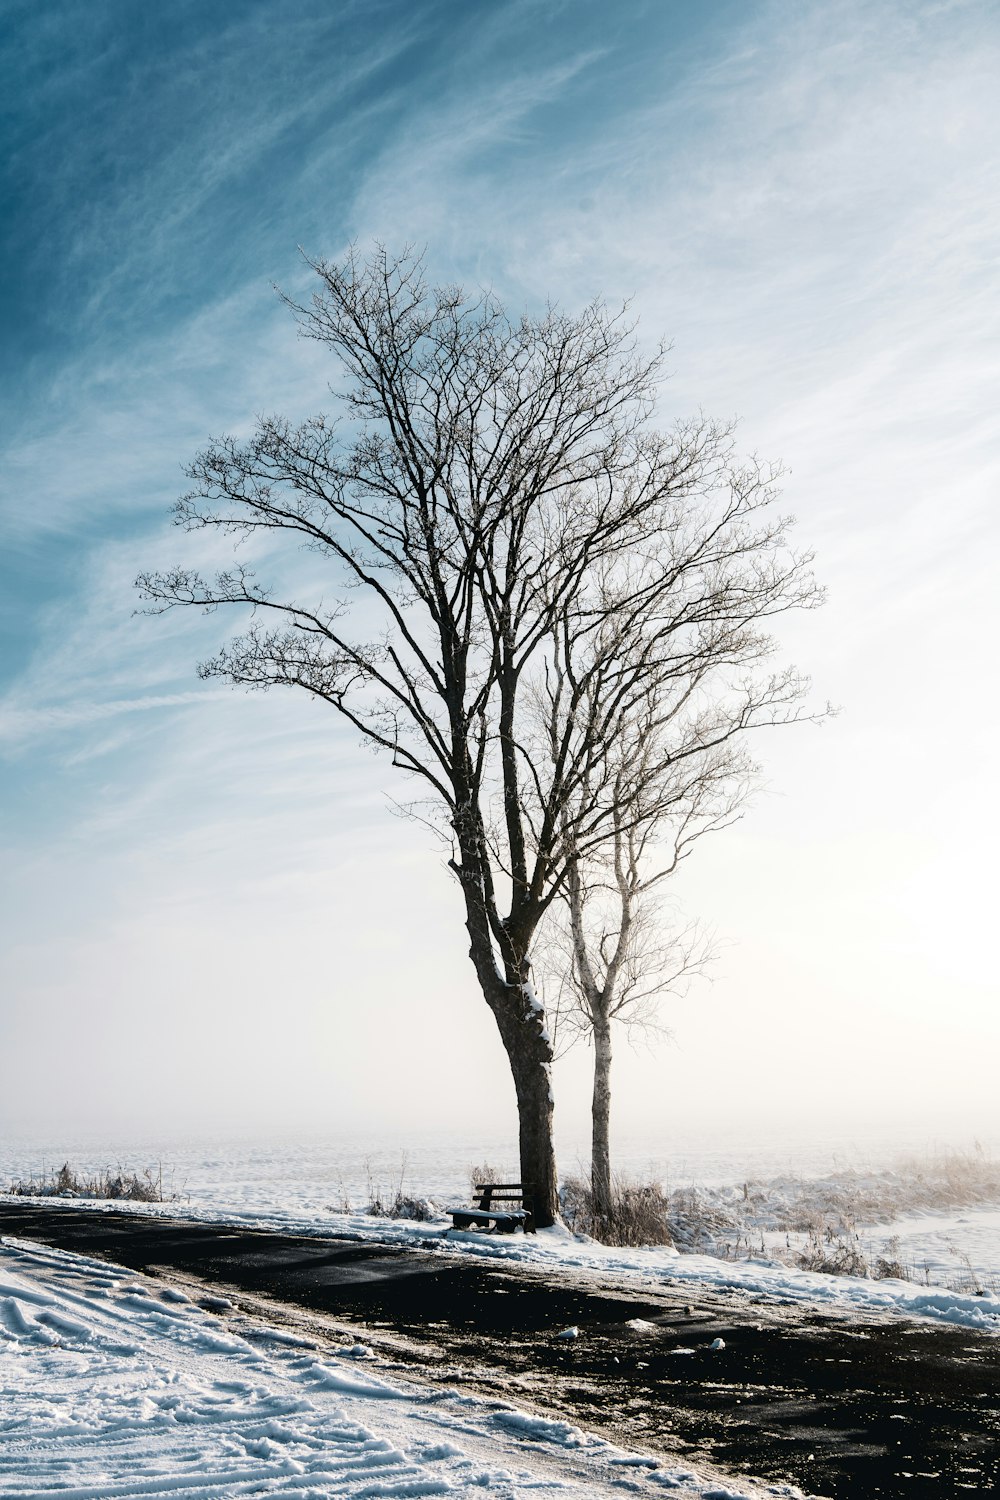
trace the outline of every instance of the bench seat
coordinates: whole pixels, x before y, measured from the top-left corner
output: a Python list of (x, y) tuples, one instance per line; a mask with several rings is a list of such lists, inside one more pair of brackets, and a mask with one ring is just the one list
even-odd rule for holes
[(485, 1209), (462, 1207), (447, 1210), (453, 1219), (453, 1227), (457, 1229), (466, 1229), (478, 1224), (488, 1229), (491, 1224), (495, 1224), (497, 1232), (514, 1232), (519, 1226), (524, 1227), (530, 1215), (522, 1209), (507, 1208)]

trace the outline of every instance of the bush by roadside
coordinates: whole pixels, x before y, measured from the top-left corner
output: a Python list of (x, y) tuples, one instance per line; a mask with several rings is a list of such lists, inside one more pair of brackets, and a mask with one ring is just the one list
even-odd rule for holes
[[(944, 1211), (1000, 1202), (1000, 1164), (978, 1146), (971, 1152), (951, 1151), (903, 1161), (891, 1169), (868, 1170), (844, 1169), (818, 1180), (789, 1176), (731, 1186), (666, 1188), (661, 1183), (618, 1179), (615, 1184), (612, 1214), (603, 1220), (595, 1213), (588, 1183), (580, 1178), (567, 1179), (562, 1190), (562, 1213), (568, 1227), (612, 1246), (673, 1245), (683, 1253), (702, 1253), (729, 1260), (762, 1259), (821, 1273), (870, 1279), (926, 1280), (928, 1269), (906, 1263), (896, 1239), (876, 1243), (876, 1228), (908, 1214)], [(955, 1289), (981, 1295), (996, 1289), (990, 1278), (978, 1275), (965, 1255), (964, 1270), (949, 1281)]]
[(561, 1188), (561, 1209), (564, 1220), (574, 1232), (585, 1233), (605, 1244), (626, 1247), (639, 1247), (649, 1245), (672, 1245), (674, 1240), (669, 1221), (669, 1199), (661, 1186), (655, 1183), (645, 1184), (617, 1175), (613, 1180), (611, 1210), (606, 1216), (596, 1212), (589, 1184), (578, 1178), (568, 1179)]
[(8, 1190), (11, 1195), (27, 1197), (56, 1197), (155, 1202), (167, 1201), (163, 1192), (162, 1167), (158, 1168), (155, 1176), (151, 1169), (146, 1169), (140, 1174), (123, 1169), (120, 1165), (113, 1171), (109, 1168), (92, 1177), (81, 1176), (66, 1162), (55, 1172), (13, 1181)]

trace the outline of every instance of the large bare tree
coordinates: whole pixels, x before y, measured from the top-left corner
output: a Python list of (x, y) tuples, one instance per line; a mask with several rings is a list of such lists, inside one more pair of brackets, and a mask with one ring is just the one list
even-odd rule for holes
[(662, 350), (644, 356), (627, 321), (596, 302), (580, 314), (511, 318), (493, 296), (428, 286), (418, 257), (377, 251), (313, 265), (320, 284), (310, 304), (292, 307), (305, 335), (327, 346), (345, 379), (339, 420), (320, 415), (296, 425), (278, 417), (262, 418), (250, 440), (218, 439), (191, 464), (193, 487), (175, 508), (180, 526), (304, 544), (331, 565), (324, 598), (296, 599), (272, 592), (240, 563), (209, 579), (184, 568), (139, 577), (138, 587), (153, 609), (227, 605), (251, 611), (248, 629), (199, 670), (249, 687), (293, 686), (327, 702), (414, 783), (412, 803), (448, 832), (478, 986), (497, 1023), (517, 1090), (522, 1178), (533, 1193), (538, 1226), (553, 1223), (558, 1207), (552, 1134), (551, 1042), (531, 978), (531, 947), (543, 916), (566, 882), (570, 866), (606, 838), (617, 812), (609, 745), (640, 700), (639, 675), (600, 673), (563, 693), (558, 747), (538, 731), (537, 703), (567, 621), (583, 640), (613, 617), (626, 586), (631, 610), (645, 611), (664, 642), (720, 618), (743, 618), (748, 588), (758, 616), (814, 599), (807, 561), (787, 552), (781, 527), (758, 517), (771, 501), (771, 478), (755, 465), (735, 467), (728, 432), (702, 419), (662, 435), (649, 427)]

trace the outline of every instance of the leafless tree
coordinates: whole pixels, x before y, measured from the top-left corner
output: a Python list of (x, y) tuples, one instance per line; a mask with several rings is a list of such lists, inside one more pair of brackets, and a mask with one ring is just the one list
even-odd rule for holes
[[(666, 995), (683, 993), (694, 976), (704, 972), (712, 956), (711, 938), (693, 922), (682, 923), (664, 910), (664, 887), (701, 835), (726, 827), (737, 818), (750, 785), (751, 767), (737, 746), (727, 746), (674, 782), (675, 801), (668, 817), (661, 798), (657, 816), (643, 816), (642, 805), (651, 771), (668, 778), (675, 768), (660, 746), (651, 758), (649, 744), (630, 745), (624, 736), (618, 748), (626, 753), (619, 764), (619, 792), (607, 842), (588, 859), (571, 861), (561, 903), (556, 904), (541, 952), (542, 981), (557, 1052), (582, 1039), (594, 1047), (591, 1116), (590, 1212), (597, 1237), (615, 1240), (615, 1208), (610, 1137), (613, 1043), (615, 1029), (624, 1029), (630, 1036), (664, 1032), (660, 1004)], [(640, 729), (640, 737), (651, 729), (647, 721)]]
[[(640, 701), (626, 679), (598, 672), (584, 691), (569, 683), (561, 701), (558, 746), (538, 733), (537, 706), (562, 628), (590, 638), (612, 621), (624, 584), (632, 591), (629, 608), (678, 632), (731, 627), (752, 611), (742, 596), (752, 587), (756, 616), (816, 601), (807, 560), (786, 552), (781, 524), (759, 524), (770, 499), (770, 478), (755, 465), (734, 466), (729, 432), (701, 419), (663, 436), (648, 427), (663, 351), (644, 356), (627, 321), (596, 302), (574, 317), (552, 309), (539, 318), (511, 319), (493, 296), (428, 287), (419, 258), (377, 251), (366, 259), (353, 252), (340, 264), (313, 262), (320, 284), (309, 306), (293, 306), (304, 334), (329, 348), (346, 379), (342, 420), (263, 418), (247, 443), (223, 437), (198, 457), (189, 470), (194, 488), (177, 504), (176, 519), (186, 529), (217, 528), (236, 537), (299, 541), (330, 563), (334, 603), (275, 596), (242, 564), (207, 579), (186, 568), (140, 576), (137, 587), (154, 608), (231, 605), (252, 611), (248, 629), (199, 670), (249, 687), (293, 686), (327, 702), (421, 788), (422, 809), (446, 831), (462, 895), (472, 963), (508, 1055), (517, 1097), (522, 1177), (533, 1191), (538, 1226), (553, 1223), (558, 1208), (552, 1134), (551, 1043), (531, 979), (531, 950), (539, 923), (566, 883), (571, 865), (605, 840), (616, 813), (608, 745)], [(585, 809), (578, 794), (585, 782), (592, 794)]]
[[(777, 646), (762, 623), (781, 608), (819, 603), (819, 590), (787, 592), (784, 570), (774, 568), (786, 523), (728, 537), (722, 568), (687, 568), (687, 559), (702, 556), (699, 539), (713, 512), (701, 508), (694, 528), (682, 531), (681, 562), (665, 595), (648, 598), (646, 569), (632, 558), (603, 569), (598, 609), (575, 598), (561, 610), (535, 708), (552, 764), (557, 761), (566, 732), (567, 698), (572, 717), (582, 717), (576, 696), (588, 705), (582, 716), (598, 717), (609, 691), (621, 710), (611, 733), (590, 732), (603, 746), (599, 771), (582, 776), (565, 814), (567, 874), (539, 953), (556, 1028), (572, 1040), (583, 1035), (594, 1047), (592, 1114), (591, 1209), (598, 1233), (612, 1232), (613, 1204), (610, 1135), (612, 1041), (615, 1022), (631, 1030), (658, 1029), (657, 999), (681, 988), (708, 963), (709, 945), (695, 927), (665, 927), (660, 899), (665, 883), (703, 835), (726, 828), (739, 816), (757, 775), (745, 744), (751, 730), (825, 715), (804, 713), (805, 680), (792, 671), (767, 670)], [(770, 499), (756, 469), (729, 476), (737, 515), (745, 502), (756, 509)], [(600, 835), (579, 846), (575, 834), (604, 802)]]
[(638, 861), (637, 839), (622, 834), (614, 840), (613, 885), (604, 883), (592, 869), (590, 884), (578, 866), (571, 875), (567, 900), (570, 943), (559, 1029), (587, 1040), (594, 1048), (591, 1113), (590, 1209), (593, 1232), (600, 1239), (615, 1243), (615, 1207), (610, 1136), (614, 1029), (622, 1027), (631, 1035), (664, 1032), (659, 1003), (665, 995), (682, 993), (692, 976), (704, 970), (710, 957), (710, 942), (693, 924), (680, 929), (665, 926), (661, 904), (655, 900), (655, 878), (667, 871), (643, 872)]

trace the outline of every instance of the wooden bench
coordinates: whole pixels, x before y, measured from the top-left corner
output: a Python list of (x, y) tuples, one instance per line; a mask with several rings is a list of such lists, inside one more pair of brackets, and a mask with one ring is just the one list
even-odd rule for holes
[(485, 1232), (514, 1233), (519, 1227), (525, 1232), (535, 1232), (531, 1209), (531, 1198), (520, 1183), (487, 1183), (475, 1185), (475, 1193), (479, 1195), (476, 1206), (448, 1209), (455, 1229), (481, 1229)]

